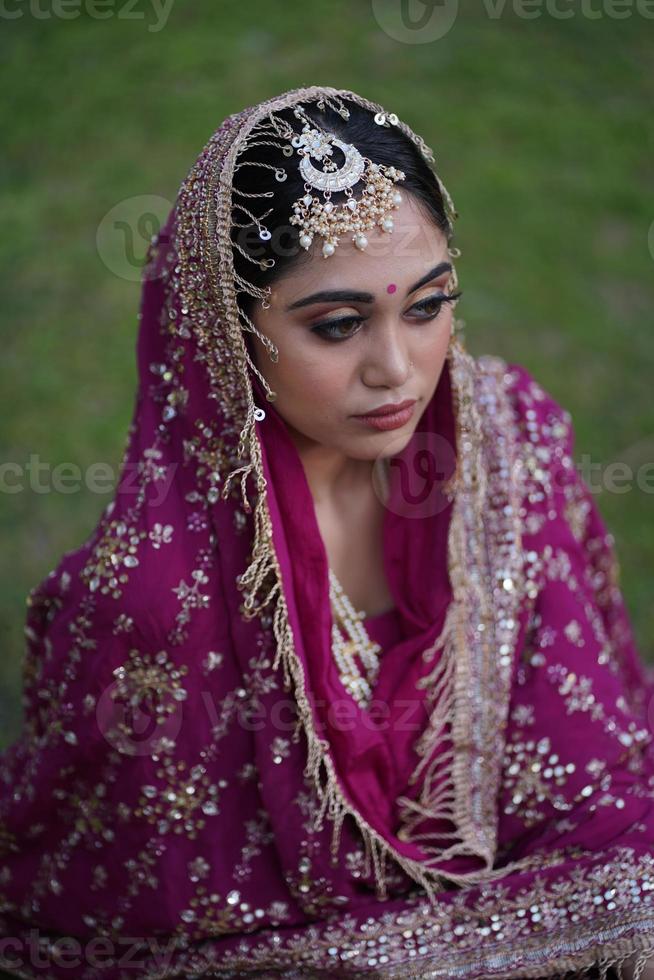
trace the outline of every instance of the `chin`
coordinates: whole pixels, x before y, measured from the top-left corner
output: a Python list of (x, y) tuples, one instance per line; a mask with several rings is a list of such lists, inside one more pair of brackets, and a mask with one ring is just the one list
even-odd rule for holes
[[(381, 459), (390, 458), (402, 452), (409, 442), (415, 430), (411, 430), (401, 435), (396, 435), (394, 439), (388, 441), (384, 449), (377, 451), (374, 458)], [(388, 433), (378, 433), (381, 435), (388, 435)]]

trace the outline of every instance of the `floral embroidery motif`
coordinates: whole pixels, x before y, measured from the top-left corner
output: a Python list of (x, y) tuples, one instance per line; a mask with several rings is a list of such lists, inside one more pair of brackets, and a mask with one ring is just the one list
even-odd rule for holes
[(160, 549), (161, 545), (171, 543), (173, 531), (173, 526), (169, 524), (163, 525), (157, 521), (148, 535), (155, 549)]
[(554, 791), (554, 787), (565, 786), (569, 774), (575, 773), (575, 763), (569, 762), (564, 764), (560, 762), (558, 754), (550, 752), (551, 744), (549, 737), (544, 737), (536, 743), (532, 740), (525, 742), (518, 741), (520, 733), (516, 733), (512, 742), (508, 744), (504, 762), (504, 786), (509, 793), (510, 801), (505, 808), (505, 813), (510, 814), (516, 813), (528, 828), (544, 820), (547, 814), (540, 804), (547, 801), (556, 809), (567, 809), (567, 802), (565, 796)]
[(259, 810), (256, 819), (245, 823), (246, 841), (241, 851), (241, 861), (235, 865), (233, 875), (236, 880), (241, 882), (252, 876), (252, 860), (264, 851), (264, 846), (274, 840), (274, 833), (270, 827), (268, 815), (265, 810)]
[(186, 774), (187, 765), (181, 760), (176, 764), (171, 762), (156, 771), (156, 776), (165, 781), (163, 786), (146, 785), (142, 788), (138, 806), (134, 812), (137, 817), (143, 816), (152, 824), (156, 823), (158, 832), (164, 834), (171, 830), (176, 834), (184, 834), (193, 841), (206, 822), (203, 816), (214, 816), (220, 812), (219, 803), (219, 790), (227, 786), (227, 782), (223, 780), (213, 783), (204, 766), (196, 765)]
[(126, 569), (135, 567), (140, 563), (137, 554), (140, 541), (146, 537), (146, 532), (135, 527), (129, 527), (121, 518), (110, 522), (95, 548), (93, 562), (82, 570), (81, 575), (91, 592), (98, 590), (103, 594), (110, 593), (113, 598), (119, 598), (122, 594), (121, 586), (128, 581), (128, 573), (119, 571), (121, 567)]
[(189, 669), (186, 664), (176, 666), (165, 651), (160, 651), (154, 656), (135, 649), (130, 649), (125, 663), (114, 669), (113, 674), (116, 680), (108, 692), (110, 700), (114, 707), (110, 714), (102, 713), (98, 719), (106, 739), (123, 753), (130, 755), (143, 752), (146, 746), (151, 754), (168, 750), (175, 744), (167, 739), (167, 730), (163, 730), (159, 736), (144, 742), (142, 731), (142, 723), (144, 718), (154, 718), (155, 726), (163, 726), (180, 712), (180, 703), (186, 700), (188, 693), (181, 683), (181, 678), (188, 674)]
[(201, 586), (206, 585), (210, 579), (203, 569), (195, 569), (192, 573), (193, 584), (189, 585), (183, 579), (172, 591), (176, 594), (182, 605), (182, 609), (176, 616), (176, 627), (171, 630), (168, 635), (169, 642), (176, 644), (182, 643), (188, 636), (188, 632), (185, 628), (191, 618), (191, 610), (208, 608), (210, 601), (210, 596), (201, 592)]
[(563, 511), (564, 516), (576, 540), (580, 542), (584, 539), (587, 529), (588, 520), (591, 508), (590, 501), (583, 497), (580, 499), (571, 498), (566, 501)]

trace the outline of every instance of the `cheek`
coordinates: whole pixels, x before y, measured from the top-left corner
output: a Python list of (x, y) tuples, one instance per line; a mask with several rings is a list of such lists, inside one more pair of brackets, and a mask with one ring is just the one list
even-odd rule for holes
[(430, 331), (425, 344), (421, 347), (420, 356), (424, 367), (428, 367), (432, 370), (446, 355), (451, 333), (451, 317), (443, 317), (438, 323), (435, 328)]
[(314, 403), (317, 407), (324, 406), (327, 402), (337, 400), (343, 391), (349, 387), (349, 376), (343, 365), (343, 360), (331, 357), (329, 351), (317, 354), (313, 350), (310, 356), (298, 357), (288, 361), (283, 370), (283, 378), (279, 377), (285, 391), (305, 403)]

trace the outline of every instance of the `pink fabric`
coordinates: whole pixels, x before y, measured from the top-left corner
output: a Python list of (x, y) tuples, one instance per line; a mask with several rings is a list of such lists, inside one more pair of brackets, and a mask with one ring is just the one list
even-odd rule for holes
[[(345, 789), (372, 826), (388, 837), (397, 823), (396, 798), (411, 791), (406, 781), (417, 761), (411, 745), (427, 722), (423, 698), (416, 697), (415, 680), (433, 669), (433, 661), (426, 666), (421, 654), (440, 634), (451, 595), (446, 550), (451, 503), (433, 504), (429, 515), (416, 519), (402, 516), (401, 498), (411, 496), (412, 467), (406, 461), (412, 451), (410, 444), (393, 462), (403, 479), (391, 482), (392, 492), (384, 513), (384, 558), (387, 577), (405, 638), (384, 653), (374, 696), (385, 708), (381, 725), (364, 724), (361, 712), (342, 686), (331, 650), (331, 615), (328, 595), (327, 558), (301, 461), (279, 414), (264, 398), (259, 381), (254, 379), (260, 405), (266, 403), (268, 415), (260, 429), (271, 504), (278, 536), (275, 542), (289, 583), (289, 595), (297, 600), (297, 633), (305, 647), (304, 657), (311, 687), (320, 705), (316, 713), (329, 739)], [(424, 432), (437, 432), (453, 447), (454, 439), (449, 370), (446, 364), (435, 393), (416, 427), (415, 440)], [(419, 857), (421, 852), (414, 844), (397, 841), (397, 847), (411, 857)], [(335, 720), (336, 703), (356, 723), (344, 725)], [(453, 452), (445, 472), (437, 477), (443, 481), (451, 476), (456, 458)], [(456, 860), (446, 866), (455, 871), (460, 865)], [(424, 478), (414, 474), (417, 483)]]
[(387, 611), (374, 615), (365, 617), (364, 624), (370, 637), (382, 646), (382, 652), (379, 656), (383, 658), (387, 650), (404, 639), (402, 628), (402, 621), (397, 608), (393, 607)]

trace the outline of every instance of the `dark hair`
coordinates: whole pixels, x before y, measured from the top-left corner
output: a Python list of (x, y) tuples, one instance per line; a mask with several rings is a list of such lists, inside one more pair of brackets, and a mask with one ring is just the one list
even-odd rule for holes
[[(233, 175), (233, 188), (250, 195), (272, 190), (274, 196), (248, 198), (235, 193), (233, 197), (233, 221), (240, 226), (232, 228), (233, 259), (236, 275), (259, 288), (264, 288), (305, 261), (309, 254), (299, 243), (299, 228), (289, 223), (294, 203), (304, 192), (304, 182), (298, 167), (289, 166), (289, 161), (299, 158), (286, 156), (279, 147), (264, 142), (266, 137), (257, 138), (255, 132), (252, 142), (237, 159), (238, 165), (247, 160), (261, 162), (288, 172), (286, 181), (276, 181), (273, 170), (257, 166), (241, 166)], [(342, 99), (351, 114), (346, 121), (327, 104), (324, 111), (311, 111), (304, 105), (305, 113), (320, 126), (346, 142), (352, 142), (362, 154), (376, 163), (399, 168), (405, 173), (405, 179), (398, 184), (399, 189), (412, 195), (426, 216), (444, 232), (449, 244), (452, 234), (443, 197), (434, 172), (412, 140), (396, 126), (383, 127), (374, 122), (374, 112), (348, 99)], [(256, 223), (237, 205), (242, 205), (259, 217), (271, 209), (261, 222), (273, 235), (268, 241), (260, 240)], [(255, 298), (248, 293), (240, 292), (238, 306), (251, 318)], [(274, 114), (285, 120), (297, 131), (301, 131), (291, 106)], [(332, 199), (336, 205), (346, 198), (345, 192), (333, 192)], [(234, 244), (235, 239), (239, 247), (256, 259), (255, 263), (244, 256)], [(359, 196), (364, 188), (359, 184), (352, 188), (353, 196)], [(274, 264), (263, 268), (258, 264), (274, 258)], [(340, 158), (341, 151), (336, 147), (333, 152)], [(246, 332), (246, 340), (251, 341), (251, 334)]]

